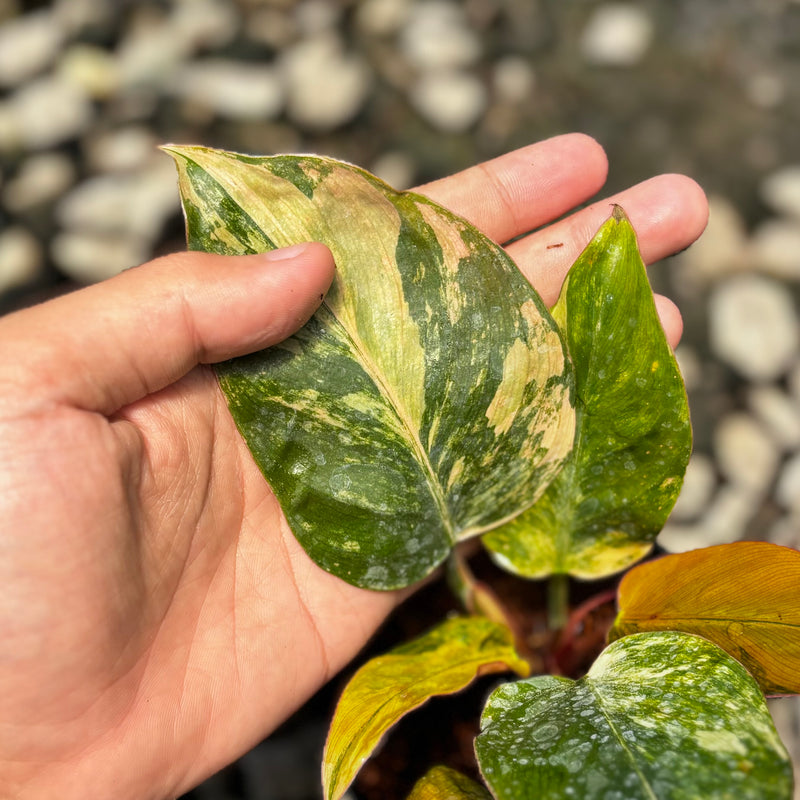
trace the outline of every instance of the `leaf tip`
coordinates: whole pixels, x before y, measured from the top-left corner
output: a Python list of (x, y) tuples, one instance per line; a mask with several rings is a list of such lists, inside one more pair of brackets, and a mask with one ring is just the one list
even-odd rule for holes
[(612, 218), (618, 222), (629, 221), (627, 215), (621, 205), (614, 203), (612, 206)]

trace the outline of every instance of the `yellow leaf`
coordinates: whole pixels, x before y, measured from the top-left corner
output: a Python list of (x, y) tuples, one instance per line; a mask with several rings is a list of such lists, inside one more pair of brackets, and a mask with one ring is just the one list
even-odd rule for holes
[(326, 800), (339, 800), (386, 731), (403, 716), (433, 696), (457, 692), (464, 688), (478, 675), (513, 670), (525, 677), (529, 666), (514, 651), (511, 631), (483, 617), (455, 617), (446, 621), (421, 637), (367, 663), (358, 670), (346, 687), (338, 704), (330, 729), (323, 759), (323, 784)]
[(676, 630), (700, 635), (720, 646), (747, 667), (766, 694), (800, 694), (800, 551), (763, 542), (739, 542), (664, 557), (635, 567), (622, 580), (619, 590), (619, 613), (609, 637), (613, 639), (641, 631)]
[(407, 800), (492, 800), (491, 796), (485, 788), (463, 775), (452, 769), (445, 766), (434, 766), (415, 785)]

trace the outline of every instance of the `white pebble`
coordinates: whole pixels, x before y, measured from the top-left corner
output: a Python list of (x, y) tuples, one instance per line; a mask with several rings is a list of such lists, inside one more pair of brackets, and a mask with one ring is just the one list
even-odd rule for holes
[(281, 62), (287, 90), (288, 114), (294, 122), (305, 128), (321, 131), (334, 129), (351, 121), (363, 106), (370, 88), (370, 72), (361, 58), (353, 54), (345, 53), (340, 38), (332, 34), (324, 34), (301, 42), (287, 50)]
[(121, 128), (99, 132), (87, 139), (85, 149), (86, 158), (91, 171), (100, 173), (109, 172), (124, 172), (144, 169), (158, 154), (157, 148), (159, 141), (153, 131), (145, 126), (132, 125)]
[(702, 385), (704, 369), (699, 355), (694, 347), (685, 342), (681, 342), (675, 349), (675, 356), (682, 379), (688, 392)]
[(690, 524), (668, 523), (658, 536), (658, 543), (669, 552), (684, 552), (695, 549), (737, 541), (744, 536), (748, 524), (757, 510), (758, 499), (737, 487), (725, 486), (716, 494), (707, 512), (699, 522)]
[(20, 226), (13, 226), (0, 231), (0, 293), (24, 285), (32, 281), (38, 277), (43, 267), (43, 255), (41, 246), (35, 237), (27, 230)]
[(176, 3), (170, 16), (143, 15), (138, 24), (130, 26), (117, 48), (117, 67), (122, 88), (148, 86), (160, 88), (168, 77), (185, 61), (200, 49), (222, 47), (234, 38), (239, 24), (238, 12), (229, 4), (216, 2), (212, 0), (193, 0)]
[(109, 23), (119, 13), (118, 0), (53, 0), (51, 4), (54, 16), (58, 25), (68, 37), (75, 36), (88, 27), (100, 27)]
[(3, 190), (3, 202), (9, 210), (19, 213), (52, 201), (63, 193), (74, 183), (76, 176), (74, 161), (65, 155), (49, 152), (32, 156), (24, 162), (13, 179), (9, 180)]
[(800, 221), (792, 219), (772, 219), (767, 220), (757, 227), (751, 239), (752, 264), (760, 270), (779, 278), (796, 281), (800, 280)]
[(599, 6), (591, 16), (581, 36), (581, 50), (584, 58), (591, 64), (614, 66), (631, 66), (640, 61), (647, 51), (653, 38), (654, 30), (653, 22), (645, 10), (631, 3), (608, 3)]
[(333, 29), (337, 26), (341, 17), (341, 10), (338, 5), (327, 0), (305, 0), (294, 7), (294, 16), (298, 29), (302, 37), (311, 37)]
[(56, 145), (76, 137), (89, 125), (93, 116), (92, 106), (85, 92), (72, 83), (59, 76), (47, 76), (27, 84), (0, 105), (0, 150), (21, 148), (28, 149), (42, 149)]
[(762, 199), (777, 212), (793, 216), (800, 219), (800, 163), (784, 166), (767, 176), (759, 186)]
[(123, 234), (107, 234), (91, 232), (68, 232), (59, 234), (52, 240), (51, 251), (54, 262), (64, 274), (79, 283), (88, 284), (109, 278), (125, 269), (142, 263), (150, 257), (150, 249), (148, 244), (140, 239)]
[(800, 511), (794, 513), (790, 513), (780, 518), (771, 525), (767, 536), (767, 540), (772, 543), (796, 549), (800, 549)]
[(266, 64), (250, 64), (233, 60), (210, 59), (191, 62), (178, 69), (169, 82), (170, 91), (181, 99), (206, 108), (223, 117), (256, 120), (273, 118), (281, 111), (284, 103), (284, 91), (282, 82), (276, 70)]
[(752, 387), (748, 394), (748, 404), (755, 417), (759, 419), (776, 443), (782, 450), (787, 451), (800, 448), (800, 404), (794, 399), (776, 386), (767, 385)]
[(769, 381), (780, 377), (792, 366), (797, 356), (800, 343), (800, 328), (791, 297), (784, 286), (767, 278), (753, 275), (742, 275), (716, 287), (709, 301), (711, 346), (716, 355), (746, 377), (754, 381)]
[(674, 521), (685, 521), (699, 517), (707, 510), (715, 489), (717, 481), (715, 468), (712, 460), (707, 456), (701, 453), (694, 453), (688, 464), (681, 492), (671, 514), (670, 519)]
[(779, 478), (776, 490), (776, 500), (785, 508), (793, 512), (797, 515), (800, 515), (800, 453), (793, 456), (785, 465)]
[(458, 133), (466, 131), (478, 121), (486, 108), (487, 96), (485, 88), (479, 79), (472, 74), (449, 71), (425, 73), (413, 88), (411, 94), (412, 103), (419, 113), (435, 128), (446, 133)]
[(498, 60), (494, 65), (493, 80), (493, 88), (497, 99), (504, 103), (513, 104), (523, 103), (530, 100), (535, 88), (535, 74), (531, 65), (528, 60), (519, 56), (507, 56)]
[(152, 241), (158, 236), (166, 219), (178, 210), (178, 198), (175, 189), (174, 168), (164, 159), (160, 159), (145, 171), (125, 174), (107, 174), (87, 179), (64, 197), (57, 207), (57, 217), (62, 227), (98, 234), (121, 234), (145, 241)]
[(398, 151), (391, 151), (381, 155), (372, 165), (369, 171), (398, 191), (408, 189), (413, 184), (415, 177), (415, 165), (413, 159), (408, 154)]
[(68, 81), (80, 87), (89, 96), (96, 100), (105, 100), (112, 96), (119, 86), (119, 73), (117, 67), (117, 62), (113, 55), (103, 48), (80, 44), (71, 46), (61, 57), (58, 68), (60, 74)]
[(208, 48), (221, 48), (234, 40), (243, 15), (230, 0), (172, 0), (173, 10), (167, 24), (175, 40), (183, 51), (193, 52)]
[(407, 21), (411, 7), (409, 0), (364, 0), (356, 7), (356, 22), (361, 31), (369, 35), (378, 36), (389, 36), (398, 32)]
[(759, 422), (749, 415), (741, 412), (734, 412), (723, 418), (714, 431), (714, 451), (721, 474), (735, 487), (745, 490), (754, 495), (763, 495), (771, 484), (777, 471), (780, 455), (778, 447)]
[(786, 93), (784, 82), (779, 74), (768, 72), (759, 72), (745, 76), (745, 91), (750, 101), (758, 107), (766, 109), (773, 109), (778, 106), (784, 101)]
[(0, 87), (14, 87), (34, 77), (52, 64), (56, 57), (62, 42), (63, 33), (51, 11), (37, 11), (10, 20), (0, 25)]
[(289, 13), (287, 9), (275, 8), (267, 6), (262, 8), (255, 9), (248, 13), (247, 24), (243, 32), (247, 39), (266, 45), (271, 48), (282, 51), (290, 45), (297, 37), (296, 22)]
[(481, 43), (474, 31), (468, 27), (462, 8), (459, 4), (445, 0), (433, 0), (429, 2), (414, 5), (412, 13), (401, 34), (401, 44), (404, 55), (412, 65), (423, 71), (432, 70), (457, 69), (473, 65), (479, 60), (481, 53)]
[(738, 210), (728, 199), (718, 195), (710, 195), (709, 200), (709, 215), (707, 227), (697, 241), (677, 257), (677, 265), (680, 271), (680, 283), (688, 288), (692, 292), (728, 275), (741, 271), (748, 264), (746, 255), (747, 235), (743, 218)]

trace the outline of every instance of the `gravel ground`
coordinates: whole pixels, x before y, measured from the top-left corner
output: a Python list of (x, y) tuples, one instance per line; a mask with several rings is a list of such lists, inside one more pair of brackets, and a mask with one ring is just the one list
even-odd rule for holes
[[(0, 0), (0, 313), (92, 281), (183, 245), (173, 165), (154, 148), (160, 141), (196, 142), (254, 153), (310, 151), (341, 157), (368, 167), (399, 188), (446, 174), (530, 141), (574, 129), (597, 137), (611, 156), (610, 191), (660, 172), (683, 171), (702, 183), (712, 200), (710, 227), (696, 246), (650, 270), (655, 287), (677, 299), (687, 324), (679, 355), (690, 392), (696, 443), (683, 494), (660, 542), (675, 551), (750, 537), (800, 546), (800, 146), (800, 1), (790, 0), (685, 0), (615, 3), (592, 0), (168, 0), (55, 0), (49, 3)], [(275, 775), (316, 774), (319, 732), (297, 722), (291, 754), (279, 736), (192, 794), (196, 798), (313, 798), (315, 790)], [(800, 763), (800, 705), (782, 700), (772, 707), (786, 742)]]

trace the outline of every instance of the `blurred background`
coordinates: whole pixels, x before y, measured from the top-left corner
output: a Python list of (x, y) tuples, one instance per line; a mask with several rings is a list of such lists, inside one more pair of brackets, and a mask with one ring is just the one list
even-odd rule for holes
[[(678, 354), (689, 389), (696, 442), (683, 493), (660, 542), (673, 552), (747, 538), (800, 545), (800, 9), (799, 0), (687, 0), (624, 2), (577, 0), (60, 0), (47, 2), (0, 1), (0, 310), (1, 314), (109, 275), (185, 244), (173, 164), (155, 148), (162, 142), (199, 143), (252, 153), (313, 152), (339, 157), (366, 167), (398, 188), (440, 177), (529, 142), (572, 130), (596, 136), (610, 155), (609, 193), (660, 172), (685, 172), (700, 182), (711, 199), (710, 225), (697, 245), (651, 268), (653, 286), (677, 300), (687, 326)], [(317, 796), (320, 731), (297, 723), (194, 792), (189, 797), (303, 800)], [(800, 761), (800, 706), (792, 699), (771, 703), (784, 740)]]

